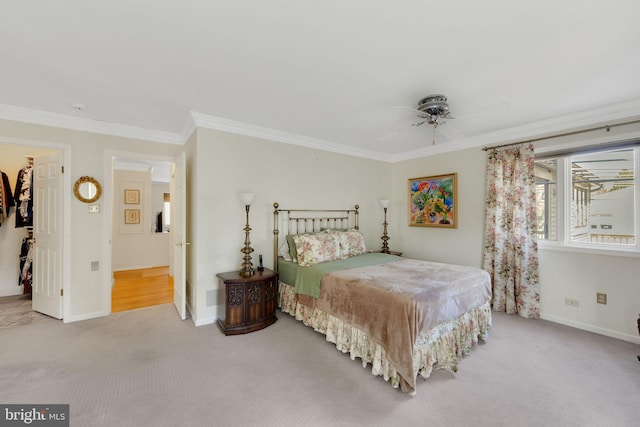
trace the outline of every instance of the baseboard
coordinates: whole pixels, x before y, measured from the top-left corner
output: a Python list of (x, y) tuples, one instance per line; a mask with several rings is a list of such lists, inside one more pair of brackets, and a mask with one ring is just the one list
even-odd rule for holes
[(201, 326), (213, 324), (216, 322), (217, 318), (215, 317), (209, 317), (209, 318), (194, 320), (195, 327), (196, 326)]
[(109, 313), (102, 311), (101, 312), (97, 312), (80, 315), (73, 316), (72, 315), (70, 319), (64, 317), (63, 322), (65, 323), (69, 323), (78, 321), (87, 320), (100, 317), (108, 316), (111, 313)]
[(0, 297), (13, 296), (21, 295), (23, 294), (22, 287), (18, 288), (16, 285), (17, 291), (17, 292), (8, 290), (0, 291)]
[(637, 344), (640, 344), (640, 337), (627, 334), (604, 328), (596, 327), (596, 326), (579, 322), (551, 315), (546, 315), (541, 312), (541, 319), (561, 324), (579, 329), (584, 330), (602, 335), (621, 340)]

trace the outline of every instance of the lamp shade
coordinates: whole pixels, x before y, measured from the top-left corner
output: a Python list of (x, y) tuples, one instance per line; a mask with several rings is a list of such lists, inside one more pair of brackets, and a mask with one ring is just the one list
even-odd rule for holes
[(240, 193), (240, 198), (242, 202), (245, 206), (250, 206), (253, 201), (255, 197), (255, 193)]
[(390, 204), (390, 200), (382, 199), (384, 200), (379, 200), (380, 205), (384, 208), (388, 208)]

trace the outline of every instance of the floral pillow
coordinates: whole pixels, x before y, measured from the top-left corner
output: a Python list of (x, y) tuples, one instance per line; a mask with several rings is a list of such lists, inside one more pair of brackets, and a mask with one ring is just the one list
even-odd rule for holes
[(343, 259), (358, 255), (363, 254), (368, 252), (364, 241), (364, 237), (357, 229), (349, 229), (351, 230), (344, 231), (330, 230), (330, 233), (335, 235), (340, 245), (339, 254), (339, 259)]
[(340, 245), (337, 238), (331, 233), (325, 231), (317, 233), (292, 235), (295, 245), (298, 264), (301, 266), (310, 266), (322, 262), (331, 261), (339, 259), (340, 253)]
[(368, 251), (365, 244), (364, 237), (358, 230), (353, 229), (345, 232), (349, 256), (354, 256), (362, 254), (369, 252)]

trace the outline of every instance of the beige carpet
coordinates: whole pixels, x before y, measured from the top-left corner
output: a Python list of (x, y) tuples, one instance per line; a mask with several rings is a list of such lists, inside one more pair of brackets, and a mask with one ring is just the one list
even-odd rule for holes
[(0, 329), (0, 403), (69, 403), (72, 425), (92, 427), (109, 426), (510, 426), (637, 426), (640, 419), (640, 363), (636, 358), (639, 346), (545, 321), (535, 321), (495, 313), (493, 331), (487, 343), (477, 346), (460, 362), (458, 374), (436, 370), (428, 381), (419, 380), (415, 398), (396, 390), (325, 341), (324, 337), (278, 311), (279, 321), (264, 330), (245, 335), (225, 337), (214, 324), (195, 328), (191, 321), (180, 321), (172, 304), (113, 314), (107, 317), (66, 324), (49, 318), (25, 326)]
[(30, 323), (39, 321), (47, 317), (47, 316), (32, 310), (32, 303), (31, 296), (18, 295), (16, 296), (0, 297), (0, 328), (4, 328), (29, 324)]

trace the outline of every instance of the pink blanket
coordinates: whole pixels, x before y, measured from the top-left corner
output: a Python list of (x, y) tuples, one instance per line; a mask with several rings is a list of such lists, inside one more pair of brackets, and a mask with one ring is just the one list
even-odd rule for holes
[(418, 368), (413, 364), (413, 352), (416, 339), (422, 331), (457, 318), (491, 298), (491, 283), (488, 273), (477, 268), (408, 259), (401, 260), (379, 265), (344, 270), (327, 274), (322, 278), (320, 298), (310, 305), (326, 312), (365, 332), (387, 352), (387, 356), (398, 372), (403, 381), (401, 385), (404, 392), (414, 392)]

